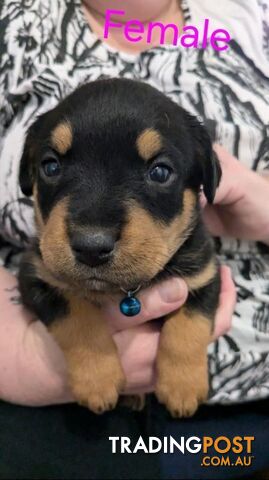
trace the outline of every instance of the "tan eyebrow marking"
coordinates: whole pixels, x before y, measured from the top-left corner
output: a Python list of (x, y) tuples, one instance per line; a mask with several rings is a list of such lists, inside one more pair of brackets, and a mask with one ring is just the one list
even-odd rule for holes
[(139, 135), (136, 141), (136, 145), (140, 156), (146, 161), (147, 161), (155, 155), (161, 150), (162, 146), (162, 139), (160, 133), (152, 128), (147, 128)]
[(52, 146), (62, 155), (66, 153), (71, 147), (73, 139), (73, 136), (72, 127), (70, 123), (71, 122), (65, 121), (57, 125), (52, 132), (51, 135)]

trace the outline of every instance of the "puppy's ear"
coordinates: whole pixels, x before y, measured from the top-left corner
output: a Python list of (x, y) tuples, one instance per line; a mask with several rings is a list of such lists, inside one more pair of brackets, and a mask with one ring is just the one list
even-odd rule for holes
[(222, 174), (222, 172), (218, 156), (214, 151), (211, 145), (211, 156), (208, 158), (204, 173), (204, 179), (203, 186), (205, 195), (208, 201), (208, 203), (212, 204), (214, 200), (217, 188), (219, 186)]
[(20, 187), (24, 195), (31, 196), (33, 192), (33, 187), (35, 175), (36, 165), (35, 167), (34, 156), (35, 149), (34, 138), (35, 129), (33, 125), (29, 130), (27, 134), (22, 155), (20, 163), (19, 177), (19, 181)]
[(215, 196), (216, 190), (220, 182), (222, 173), (220, 164), (219, 160), (217, 156), (213, 150), (212, 143), (209, 135), (206, 129), (202, 125), (197, 122), (195, 128), (192, 130), (195, 136), (195, 154), (200, 166), (200, 170), (202, 174), (201, 183), (203, 186), (204, 193), (209, 203), (212, 204)]

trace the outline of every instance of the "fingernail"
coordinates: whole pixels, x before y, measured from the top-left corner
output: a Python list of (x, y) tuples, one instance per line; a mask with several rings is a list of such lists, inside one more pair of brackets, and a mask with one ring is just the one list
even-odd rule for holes
[(185, 286), (184, 281), (178, 278), (174, 278), (169, 281), (165, 281), (159, 286), (159, 290), (160, 296), (164, 302), (169, 303), (174, 303), (179, 301), (182, 297), (182, 289), (186, 287)]

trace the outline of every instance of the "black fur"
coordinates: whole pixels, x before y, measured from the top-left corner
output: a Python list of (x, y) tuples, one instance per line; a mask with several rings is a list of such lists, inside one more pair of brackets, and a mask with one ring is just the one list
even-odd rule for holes
[(24, 305), (28, 308), (48, 327), (54, 320), (59, 319), (68, 314), (68, 303), (63, 296), (55, 289), (38, 277), (33, 260), (39, 256), (37, 249), (36, 252), (27, 253), (24, 257), (21, 263), (18, 280), (19, 280), (19, 287)]

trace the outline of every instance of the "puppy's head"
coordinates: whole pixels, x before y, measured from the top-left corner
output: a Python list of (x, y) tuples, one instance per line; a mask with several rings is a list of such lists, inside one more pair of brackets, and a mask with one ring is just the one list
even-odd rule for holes
[(90, 290), (112, 291), (121, 288), (130, 289), (149, 281), (157, 275), (189, 236), (195, 223), (199, 190), (202, 184), (208, 201), (212, 202), (220, 177), (219, 163), (213, 153), (210, 140), (204, 128), (190, 115), (158, 91), (145, 84), (127, 80), (113, 79), (94, 82), (81, 87), (52, 110), (39, 118), (31, 127), (27, 137), (21, 163), (20, 184), (24, 194), (34, 196), (40, 250), (44, 264), (52, 277), (67, 285)]

